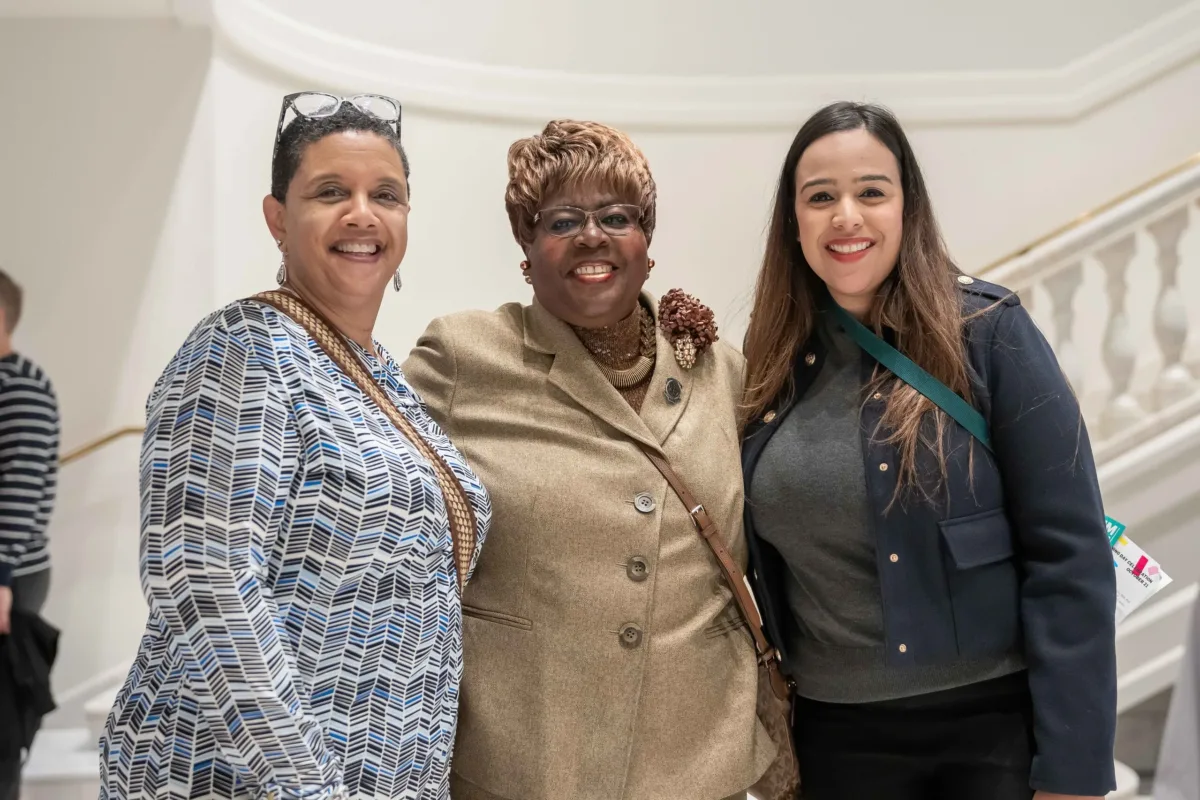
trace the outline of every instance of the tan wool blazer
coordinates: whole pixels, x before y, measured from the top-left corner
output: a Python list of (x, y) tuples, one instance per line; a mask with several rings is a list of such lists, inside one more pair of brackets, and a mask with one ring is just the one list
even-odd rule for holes
[(608, 382), (570, 327), (540, 306), (511, 304), (492, 313), (466, 312), (433, 321), (403, 366), (407, 378), (491, 492), (494, 514), (487, 545), (464, 599), (464, 675), (451, 787), (454, 800), (714, 800), (743, 792), (765, 771), (776, 749), (756, 717), (756, 664), (753, 645), (713, 556), (664, 478), (638, 448), (644, 442), (662, 453), (720, 526), (726, 545), (744, 569), (747, 556), (742, 524), (743, 496), (735, 406), (742, 387), (743, 358), (721, 341), (700, 356), (692, 370), (682, 370), (660, 331), (651, 386), (639, 415)]

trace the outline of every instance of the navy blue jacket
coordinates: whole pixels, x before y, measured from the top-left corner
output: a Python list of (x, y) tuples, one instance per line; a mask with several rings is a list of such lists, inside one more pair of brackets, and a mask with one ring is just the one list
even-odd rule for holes
[[(976, 407), (989, 422), (994, 456), (981, 447), (966, 430), (949, 421), (947, 479), (932, 503), (911, 499), (890, 506), (899, 469), (899, 451), (873, 435), (886, 399), (878, 394), (867, 400), (860, 417), (868, 499), (872, 509), (888, 663), (898, 669), (917, 664), (939, 664), (1018, 651), (1025, 655), (1034, 710), (1036, 749), (1030, 786), (1064, 794), (1103, 795), (1115, 787), (1113, 756), (1116, 716), (1115, 577), (1093, 457), (1079, 407), (1050, 347), (1014, 293), (979, 280), (961, 287), (965, 313), (984, 312), (968, 321), (965, 333)], [(772, 641), (782, 646), (785, 671), (792, 656), (786, 650), (795, 623), (785, 598), (785, 563), (776, 549), (756, 534), (749, 498), (745, 518), (754, 587)], [(797, 352), (793, 389), (746, 429), (742, 453), (747, 499), (757, 462), (771, 436), (811, 385), (827, 356), (820, 337), (816, 335)], [(937, 471), (933, 454), (926, 452), (917, 461), (922, 472)], [(968, 453), (974, 451), (974, 477), (970, 478)], [(864, 353), (864, 376), (875, 364)]]

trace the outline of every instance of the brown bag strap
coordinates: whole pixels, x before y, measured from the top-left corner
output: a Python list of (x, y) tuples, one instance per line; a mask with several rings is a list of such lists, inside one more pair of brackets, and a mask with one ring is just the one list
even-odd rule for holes
[(786, 700), (789, 694), (787, 685), (778, 667), (779, 653), (768, 641), (763, 630), (762, 619), (745, 576), (721, 540), (718, 527), (701, 503), (693, 496), (665, 458), (642, 443), (643, 453), (666, 479), (689, 513), (702, 539), (709, 545), (732, 592), (739, 609), (749, 628), (760, 663), (767, 668), (774, 693), (781, 700)]
[(464, 588), (476, 545), (476, 521), (473, 509), (460, 483), (449, 466), (390, 399), (382, 386), (374, 379), (343, 337), (318, 311), (298, 296), (280, 291), (269, 291), (253, 296), (251, 300), (269, 305), (299, 324), (327, 355), (383, 413), (399, 432), (413, 444), (434, 469), (448, 514), (454, 549), (455, 562), (460, 590)]

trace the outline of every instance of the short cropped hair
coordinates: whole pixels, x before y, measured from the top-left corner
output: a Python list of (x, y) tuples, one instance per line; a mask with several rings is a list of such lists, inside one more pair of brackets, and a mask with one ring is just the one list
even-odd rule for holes
[(411, 198), (410, 166), (407, 155), (392, 124), (375, 118), (364, 113), (350, 103), (344, 103), (336, 113), (326, 117), (312, 118), (297, 116), (284, 128), (272, 160), (271, 195), (280, 202), (284, 203), (291, 182), (299, 168), (304, 153), (308, 146), (330, 135), (347, 131), (360, 131), (374, 133), (393, 145), (400, 157), (405, 177), (409, 184), (408, 193)]
[(21, 287), (5, 272), (0, 269), (0, 308), (4, 310), (6, 328), (8, 333), (13, 333), (21, 317), (23, 294)]
[(543, 206), (545, 200), (564, 187), (595, 183), (616, 192), (624, 201), (641, 207), (641, 227), (648, 242), (652, 237), (656, 222), (656, 187), (646, 157), (625, 133), (600, 123), (568, 120), (556, 120), (548, 123), (540, 134), (515, 141), (508, 151), (509, 179), (505, 195), (505, 204), (514, 236), (523, 247), (534, 240), (534, 216)]

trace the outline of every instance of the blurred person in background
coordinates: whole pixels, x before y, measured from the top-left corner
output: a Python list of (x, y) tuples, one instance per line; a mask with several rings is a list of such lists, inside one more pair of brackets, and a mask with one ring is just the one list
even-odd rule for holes
[[(13, 349), (12, 336), (22, 314), (22, 290), (7, 273), (0, 271), (0, 638), (14, 634), (15, 617), (24, 614), (36, 617), (44, 605), (50, 587), (51, 569), (46, 531), (56, 500), (60, 428), (57, 399), (50, 379), (34, 361)], [(19, 796), (21, 747), (27, 747), (32, 732), (15, 717), (20, 712), (6, 704), (0, 724), (0, 800), (15, 800)], [(0, 656), (8, 660), (9, 653), (0, 649)], [(42, 677), (48, 693), (48, 673)], [(21, 737), (13, 735), (24, 727)]]

